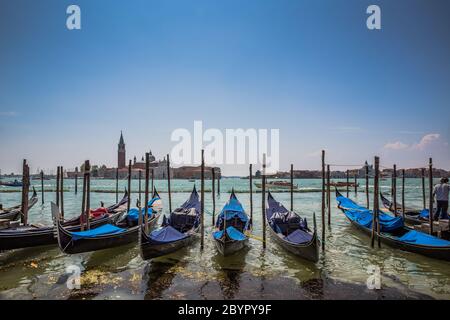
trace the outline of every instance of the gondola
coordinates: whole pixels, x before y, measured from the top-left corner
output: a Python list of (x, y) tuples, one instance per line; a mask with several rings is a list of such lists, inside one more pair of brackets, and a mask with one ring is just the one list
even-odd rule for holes
[(149, 233), (145, 233), (145, 226), (141, 225), (140, 236), (140, 247), (141, 257), (146, 260), (169, 254), (189, 245), (197, 238), (200, 228), (200, 205), (199, 196), (194, 185), (193, 190), (188, 200), (172, 212), (167, 220), (164, 218), (161, 227)]
[[(0, 210), (0, 219), (5, 220), (9, 220), (14, 221), (20, 219), (22, 211), (21, 209), (21, 205), (16, 205), (16, 206)], [(33, 193), (31, 198), (29, 199), (28, 204), (28, 210), (30, 210), (38, 201), (38, 197), (36, 191), (33, 186)]]
[[(433, 258), (443, 260), (450, 261), (450, 241), (444, 240), (425, 233), (414, 230), (408, 227), (404, 226), (404, 222), (401, 216), (395, 217), (379, 211), (380, 230), (380, 238), (381, 242), (395, 248), (410, 252), (419, 254)], [(336, 198), (338, 206), (352, 224), (357, 228), (370, 236), (372, 230), (372, 223), (373, 213), (372, 211), (357, 204), (351, 200), (345, 197), (336, 190)]]
[[(31, 224), (27, 226), (21, 226), (4, 230), (0, 230), (0, 250), (6, 250), (57, 244), (57, 239), (55, 236), (53, 226), (40, 226)], [(112, 223), (119, 219), (122, 214), (126, 211), (126, 206), (128, 199), (128, 193), (126, 191), (124, 195), (118, 203), (106, 208), (100, 208), (90, 212), (94, 214), (90, 221), (90, 225), (93, 229), (106, 224)], [(73, 232), (80, 231), (81, 229), (82, 215), (69, 219), (62, 222), (61, 223), (67, 230)]]
[[(137, 240), (139, 231), (138, 218), (139, 213), (138, 209), (133, 208), (122, 218), (114, 224), (109, 223), (89, 230), (73, 232), (65, 228), (59, 218), (59, 210), (57, 206), (52, 203), (52, 212), (56, 222), (57, 235), (59, 248), (66, 254), (73, 254), (94, 251), (122, 246), (133, 242)], [(152, 204), (161, 200), (155, 189), (154, 197), (149, 201), (148, 206), (149, 221), (148, 222), (150, 228), (154, 227), (160, 215), (160, 211), (156, 211), (152, 210)]]
[(229, 200), (225, 205), (217, 218), (215, 229), (216, 230), (213, 234), (213, 239), (216, 247), (220, 254), (224, 256), (228, 256), (233, 254), (247, 246), (249, 241), (249, 237), (251, 230), (251, 222), (244, 210), (241, 204), (237, 198), (233, 189)]
[[(429, 210), (427, 209), (421, 209), (423, 210), (415, 209), (411, 209), (405, 208), (405, 222), (413, 225), (417, 225), (429, 221)], [(381, 192), (380, 195), (384, 207), (391, 212), (395, 214), (395, 210), (394, 203), (387, 199)], [(397, 216), (403, 215), (402, 210), (402, 206), (398, 204), (397, 205)]]
[(269, 227), (271, 238), (282, 247), (286, 250), (298, 256), (310, 261), (317, 262), (319, 258), (319, 248), (320, 244), (317, 235), (315, 214), (313, 215), (314, 227), (314, 233), (308, 227), (306, 219), (301, 218), (297, 213), (287, 210), (281, 203), (276, 201), (270, 192), (268, 194), (268, 201), (266, 209), (266, 216)]
[(0, 181), (0, 185), (11, 187), (23, 187), (23, 182), (21, 181), (15, 180), (11, 182), (4, 182)]

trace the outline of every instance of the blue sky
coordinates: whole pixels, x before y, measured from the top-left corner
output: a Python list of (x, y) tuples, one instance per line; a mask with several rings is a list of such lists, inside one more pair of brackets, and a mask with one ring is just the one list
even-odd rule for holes
[[(59, 164), (71, 169), (86, 159), (98, 164), (115, 165), (118, 137), (123, 129), (129, 157), (140, 156), (148, 149), (161, 158), (171, 150), (170, 133), (177, 128), (193, 129), (193, 120), (202, 120), (205, 128), (280, 128), (281, 169), (287, 169), (291, 162), (299, 169), (319, 169), (320, 163), (319, 150), (327, 149), (329, 163), (358, 164), (379, 154), (384, 167), (396, 163), (400, 167), (425, 166), (430, 155), (438, 167), (450, 169), (449, 129), (450, 103), (450, 5), (448, 1), (344, 1), (232, 0), (222, 1), (194, 0), (76, 1), (48, 0), (43, 1), (5, 0), (0, 2), (0, 168), (3, 172), (20, 171), (22, 158), (28, 158), (33, 172), (38, 168), (53, 169)], [(366, 27), (366, 7), (377, 3), (382, 9), (382, 31), (369, 31)], [(79, 5), (82, 12), (82, 30), (66, 30), (66, 7), (71, 4)], [(227, 175), (246, 174), (246, 167), (224, 167)]]

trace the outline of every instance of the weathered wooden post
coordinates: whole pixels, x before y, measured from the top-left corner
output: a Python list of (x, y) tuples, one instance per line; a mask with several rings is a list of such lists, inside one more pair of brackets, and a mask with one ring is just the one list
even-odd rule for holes
[(358, 192), (358, 170), (355, 170), (354, 181), (354, 188), (355, 196), (357, 196)]
[(433, 188), (433, 167), (432, 158), (429, 158), (429, 215), (430, 231), (430, 235), (434, 234), (433, 233), (433, 207), (434, 203)]
[(379, 172), (379, 157), (376, 156), (375, 159), (374, 164), (375, 168), (374, 177), (374, 190), (373, 211), (372, 225), (371, 242), (371, 246), (373, 249), (374, 245), (375, 239), (375, 234), (378, 234), (378, 204), (378, 200)]
[(202, 251), (204, 247), (204, 171), (205, 167), (204, 158), (204, 151), (202, 148), (201, 153), (201, 243), (200, 245)]
[(402, 206), (402, 214), (404, 220), (405, 218), (405, 169), (402, 169), (402, 200), (401, 208)]
[(90, 171), (91, 169), (89, 160), (86, 160), (85, 164), (86, 172), (86, 226), (89, 231), (90, 229), (90, 177), (91, 173)]
[(262, 203), (261, 209), (262, 215), (262, 222), (263, 242), (263, 249), (267, 248), (266, 247), (266, 217), (265, 212), (266, 208), (265, 203), (265, 189), (266, 169), (266, 155), (264, 152), (263, 156), (262, 173), (261, 177), (262, 181), (262, 193), (261, 191)]
[(61, 218), (64, 219), (64, 173), (63, 166), (60, 166), (60, 208)]
[(86, 218), (86, 186), (87, 178), (86, 169), (86, 162), (88, 161), (85, 161), (83, 171), (83, 181), (82, 198), (82, 202), (81, 215), (82, 219), (81, 228), (82, 232), (85, 228)]
[(218, 183), (217, 188), (217, 195), (220, 195), (220, 188), (221, 174), (219, 174), (217, 178), (217, 185)]
[(29, 175), (29, 167), (28, 167), (26, 159), (23, 160), (22, 185), (22, 189), (21, 210), (21, 221), (25, 226), (28, 225), (28, 209), (29, 203), (28, 198), (30, 182)]
[(152, 168), (151, 171), (151, 186), (152, 194), (153, 196), (154, 188), (154, 168)]
[(422, 168), (421, 171), (422, 188), (422, 193), (423, 205), (423, 209), (426, 209), (426, 199), (425, 182), (425, 168)]
[(393, 171), (392, 180), (393, 178), (392, 185), (392, 190), (393, 194), (392, 194), (394, 209), (394, 213), (396, 217), (398, 214), (397, 195), (397, 167), (395, 163), (393, 166)]
[(369, 194), (369, 167), (366, 161), (365, 170), (365, 184), (366, 202), (367, 206), (365, 207), (369, 208), (370, 207)]
[(129, 160), (128, 171), (128, 194), (127, 209), (127, 214), (130, 210), (131, 204), (131, 178), (132, 172), (132, 162), (133, 161)]
[(349, 171), (347, 168), (346, 173), (346, 197), (349, 198)]
[(119, 170), (120, 169), (116, 168), (116, 191), (115, 189), (116, 197), (116, 203), (118, 203), (118, 194), (119, 190), (118, 192), (119, 186)]
[(140, 203), (141, 201), (141, 185), (142, 173), (140, 169), (139, 168), (138, 175), (138, 184), (139, 182), (138, 191), (139, 194), (138, 199)]
[(291, 164), (290, 171), (290, 211), (293, 211), (293, 164)]
[(78, 189), (78, 167), (75, 168), (74, 184), (74, 189), (75, 195), (77, 195)]
[(328, 223), (329, 227), (331, 224), (331, 192), (330, 188), (331, 180), (330, 182), (331, 176), (330, 169), (330, 165), (327, 165), (327, 183), (326, 187), (327, 199), (327, 205)]
[(253, 185), (253, 177), (252, 168), (252, 164), (250, 164), (249, 167), (249, 189), (250, 207), (250, 217), (252, 224), (253, 222)]
[(215, 170), (214, 166), (211, 170), (212, 174), (212, 190), (211, 190), (213, 206), (212, 213), (212, 224), (214, 227), (215, 223), (215, 196), (216, 198), (215, 191)]
[[(167, 173), (168, 187), (168, 191), (169, 207), (169, 211), (171, 214), (172, 210), (171, 195), (171, 186), (170, 181), (171, 183), (170, 170), (170, 161), (169, 154), (167, 154)], [(202, 198), (203, 200), (203, 197)]]
[(325, 150), (322, 150), (322, 188), (321, 192), (322, 200), (321, 206), (322, 226), (322, 250), (325, 250), (325, 200), (326, 202), (325, 195)]
[[(148, 212), (149, 192), (149, 183), (150, 163), (149, 158), (150, 154), (147, 152), (145, 155), (145, 180), (144, 193), (145, 191), (144, 198), (144, 202), (145, 200), (144, 207), (144, 229), (146, 234), (148, 234), (149, 230), (148, 223)], [(152, 192), (153, 194), (153, 190), (152, 188)]]
[(60, 209), (60, 193), (59, 189), (60, 185), (60, 168), (61, 167), (57, 166), (56, 184), (56, 204)]
[(42, 169), (40, 173), (41, 183), (41, 200), (43, 206), (44, 203), (44, 174)]

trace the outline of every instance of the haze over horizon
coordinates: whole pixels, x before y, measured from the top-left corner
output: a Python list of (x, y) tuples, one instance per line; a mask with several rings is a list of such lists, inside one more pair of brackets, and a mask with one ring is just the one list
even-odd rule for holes
[[(170, 141), (171, 133), (178, 128), (193, 130), (194, 121), (201, 120), (206, 128), (280, 129), (280, 171), (287, 171), (292, 162), (295, 169), (320, 169), (320, 150), (326, 149), (328, 164), (361, 164), (379, 154), (382, 166), (391, 167), (394, 162), (400, 168), (425, 167), (432, 156), (435, 167), (450, 170), (450, 132), (448, 124), (450, 117), (450, 26), (448, 1), (376, 1), (382, 11), (382, 30), (371, 31), (366, 28), (366, 9), (370, 2), (354, 0), (343, 2), (282, 0), (216, 1), (198, 0), (189, 3), (179, 0), (136, 0), (131, 7), (115, 2), (76, 0), (82, 12), (82, 29), (69, 31), (65, 26), (69, 1), (43, 1), (20, 0), (0, 2), (0, 38), (3, 44), (0, 54), (0, 168), (2, 173), (21, 172), (22, 159), (27, 158), (33, 174), (38, 168), (55, 171), (58, 165), (73, 169), (88, 158), (92, 164), (116, 166), (118, 136), (123, 129), (128, 158), (141, 157), (148, 149), (161, 160), (176, 143)], [(247, 175), (248, 165), (221, 166), (225, 176)]]

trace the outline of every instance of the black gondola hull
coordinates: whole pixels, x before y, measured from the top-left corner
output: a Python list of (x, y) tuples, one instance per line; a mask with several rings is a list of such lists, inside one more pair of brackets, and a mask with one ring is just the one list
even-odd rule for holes
[[(40, 228), (30, 231), (23, 231), (11, 229), (11, 230), (0, 231), (0, 250), (7, 250), (41, 246), (50, 245), (55, 245), (58, 243), (54, 227), (43, 227), (45, 228)], [(101, 218), (91, 221), (91, 226), (95, 228), (114, 221), (118, 214), (115, 215)], [(79, 224), (79, 219), (75, 219), (63, 224), (67, 231), (76, 232), (81, 230), (81, 226)]]
[(140, 250), (142, 259), (147, 260), (169, 254), (177, 251), (192, 244), (198, 237), (197, 233), (192, 234), (185, 238), (180, 240), (165, 243), (157, 242), (152, 241), (145, 233), (144, 230), (141, 230), (140, 241)]
[(221, 255), (225, 256), (229, 256), (236, 253), (237, 252), (248, 246), (249, 240), (248, 238), (244, 240), (231, 240), (215, 239), (214, 237), (214, 243), (216, 248)]
[[(138, 240), (139, 228), (141, 226), (136, 226), (129, 228), (123, 232), (119, 233), (100, 236), (93, 238), (86, 238), (77, 240), (73, 240), (71, 234), (58, 222), (58, 243), (61, 250), (62, 251), (67, 254), (72, 254), (95, 251), (117, 247), (132, 243)], [(159, 214), (153, 217), (149, 222), (149, 227), (153, 229), (159, 217)]]
[[(418, 254), (437, 259), (441, 260), (450, 261), (450, 247), (433, 247), (429, 246), (417, 245), (407, 243), (396, 240), (389, 236), (383, 233), (380, 233), (380, 238), (381, 242), (391, 247)], [(350, 219), (348, 219), (352, 225), (366, 234), (371, 236), (372, 230), (364, 227), (358, 224)], [(412, 230), (410, 229), (405, 227), (405, 229)]]
[(288, 242), (284, 240), (279, 236), (277, 234), (270, 226), (269, 230), (271, 237), (276, 243), (289, 252), (297, 256), (309, 261), (316, 262), (319, 260), (319, 251), (320, 243), (317, 236), (317, 233), (314, 233), (312, 238), (310, 242), (303, 244), (295, 244)]

